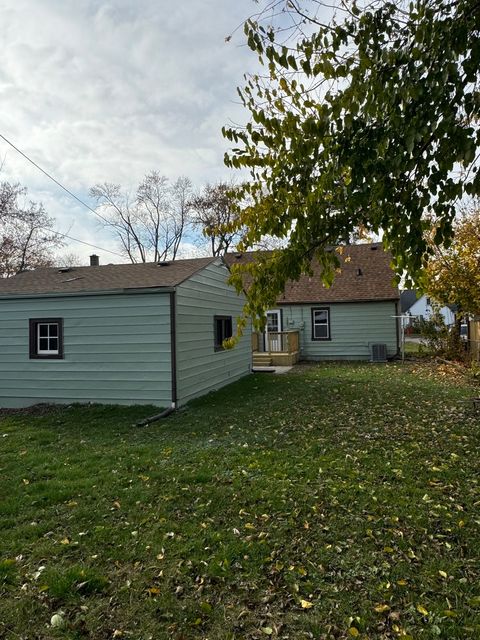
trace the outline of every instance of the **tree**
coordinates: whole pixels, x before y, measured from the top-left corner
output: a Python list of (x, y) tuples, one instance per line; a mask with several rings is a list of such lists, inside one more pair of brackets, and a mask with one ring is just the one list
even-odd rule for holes
[[(355, 3), (342, 3), (343, 14), (323, 24), (309, 8), (318, 8), (321, 2), (271, 1), (269, 7), (284, 6), (278, 28), (259, 19), (246, 21), (245, 31), (250, 49), (257, 54), (266, 74), (247, 77), (246, 86), (238, 92), (251, 117), (245, 128), (224, 128), (224, 135), (236, 146), (226, 157), (227, 166), (250, 170), (250, 179), (242, 190), (252, 201), (229, 227), (230, 231), (244, 224), (246, 231), (241, 248), (252, 247), (264, 234), (289, 239), (288, 249), (273, 254), (269, 261), (249, 265), (253, 278), (246, 311), (255, 314), (274, 302), (288, 278), (296, 278), (308, 269), (314, 255), (323, 266), (323, 278), (328, 285), (333, 279), (336, 255), (324, 249), (359, 229), (382, 234), (384, 243), (392, 252), (397, 273), (418, 274), (430, 249), (425, 240), (425, 231), (430, 223), (424, 212), (433, 213), (436, 245), (450, 241), (457, 202), (466, 194), (480, 194), (480, 176), (475, 158), (480, 145), (478, 119), (480, 111), (479, 75), (480, 61), (480, 0), (414, 0), (410, 3), (373, 0), (362, 12)], [(286, 37), (285, 24), (287, 14), (294, 21), (294, 39)], [(238, 288), (242, 284), (240, 274), (233, 277)]]
[(424, 289), (435, 299), (445, 304), (456, 304), (461, 312), (476, 315), (480, 314), (480, 203), (477, 202), (473, 207), (464, 211), (462, 217), (454, 226), (455, 233), (453, 241), (449, 248), (434, 246), (432, 255), (425, 270)]
[(52, 266), (54, 258), (54, 250), (63, 245), (61, 238), (53, 229), (54, 221), (46, 212), (42, 204), (27, 200), (27, 189), (17, 183), (13, 184), (5, 181), (0, 184), (0, 277), (9, 277), (21, 271), (41, 267)]
[(132, 199), (119, 185), (109, 183), (97, 184), (90, 190), (90, 194), (97, 202), (97, 211), (104, 226), (114, 231), (126, 256), (134, 263), (138, 262), (175, 260), (189, 218), (190, 200), (192, 186), (189, 178), (181, 177), (172, 185), (166, 177), (153, 170), (146, 175), (138, 187), (135, 195)]
[(213, 185), (209, 184), (205, 185), (201, 193), (193, 197), (191, 201), (193, 213), (192, 221), (195, 226), (201, 229), (203, 235), (209, 239), (210, 249), (212, 256), (222, 256), (237, 243), (241, 236), (241, 228), (235, 225), (236, 208), (234, 195), (236, 191), (236, 186), (224, 182), (220, 182)]

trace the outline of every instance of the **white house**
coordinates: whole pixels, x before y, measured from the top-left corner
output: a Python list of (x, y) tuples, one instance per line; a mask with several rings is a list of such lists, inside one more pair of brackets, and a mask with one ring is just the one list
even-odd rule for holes
[[(435, 302), (431, 298), (424, 294), (417, 298), (416, 291), (406, 290), (401, 293), (401, 302), (402, 314), (411, 316), (411, 320), (404, 317), (404, 325), (409, 326), (413, 322), (415, 318), (419, 320), (429, 320), (434, 310)], [(455, 323), (455, 313), (447, 306), (443, 306), (438, 309), (444, 321), (447, 326), (451, 325)]]

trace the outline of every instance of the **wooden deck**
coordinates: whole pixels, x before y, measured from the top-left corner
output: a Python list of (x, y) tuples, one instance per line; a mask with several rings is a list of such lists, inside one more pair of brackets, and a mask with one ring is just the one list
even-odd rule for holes
[(254, 332), (252, 337), (253, 366), (290, 366), (299, 361), (299, 331), (285, 331), (283, 332), (269, 332), (265, 334)]

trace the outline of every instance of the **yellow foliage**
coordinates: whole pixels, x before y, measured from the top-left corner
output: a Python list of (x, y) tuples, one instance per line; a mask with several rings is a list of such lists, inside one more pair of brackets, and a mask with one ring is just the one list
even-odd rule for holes
[(465, 313), (480, 314), (480, 206), (478, 202), (473, 208), (465, 212), (454, 228), (455, 232), (452, 244), (448, 248), (440, 247), (434, 248), (434, 254), (426, 266), (424, 288), (433, 298), (444, 304), (456, 304)]

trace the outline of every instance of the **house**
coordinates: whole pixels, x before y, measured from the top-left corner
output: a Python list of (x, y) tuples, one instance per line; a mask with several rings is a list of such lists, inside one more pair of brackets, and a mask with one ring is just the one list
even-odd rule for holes
[[(420, 294), (413, 290), (403, 290), (400, 295), (401, 311), (402, 315), (411, 316), (411, 318), (403, 318), (404, 326), (407, 327), (412, 326), (416, 319), (421, 320), (427, 320), (432, 316), (434, 306), (438, 307), (432, 299), (425, 294)], [(455, 316), (454, 307), (444, 305), (438, 309), (446, 325), (449, 326), (455, 324)]]
[(163, 407), (177, 406), (248, 374), (251, 369), (251, 339), (249, 331), (232, 350), (223, 350), (222, 341), (236, 331), (236, 317), (240, 315), (244, 301), (227, 282), (229, 270), (221, 258), (206, 258), (147, 264), (98, 265), (98, 258), (93, 256), (89, 267), (35, 269), (0, 281), (0, 407), (25, 407), (39, 402), (56, 403), (88, 402), (134, 404), (151, 404)]
[[(394, 283), (394, 274), (390, 266), (391, 256), (384, 251), (380, 243), (344, 246), (339, 254), (340, 268), (331, 287), (327, 288), (320, 280), (320, 266), (317, 261), (312, 262), (312, 276), (302, 275), (299, 280), (288, 282), (282, 295), (277, 299), (276, 308), (268, 310), (265, 331), (253, 336), (254, 365), (291, 364), (299, 359), (310, 360), (362, 360), (391, 358), (398, 354), (399, 346), (399, 292)], [(229, 265), (246, 263), (256, 259), (258, 252), (228, 254), (226, 260)]]

